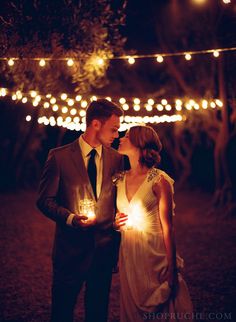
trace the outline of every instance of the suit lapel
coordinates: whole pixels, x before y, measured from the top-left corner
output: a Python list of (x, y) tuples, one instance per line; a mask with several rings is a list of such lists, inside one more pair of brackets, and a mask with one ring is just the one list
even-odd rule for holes
[(81, 185), (83, 189), (83, 196), (80, 197), (84, 198), (89, 197), (95, 199), (88, 175), (84, 162), (80, 146), (78, 142), (78, 140), (77, 140), (72, 143), (71, 151), (72, 159), (72, 160), (74, 164), (78, 171), (79, 179), (81, 183)]

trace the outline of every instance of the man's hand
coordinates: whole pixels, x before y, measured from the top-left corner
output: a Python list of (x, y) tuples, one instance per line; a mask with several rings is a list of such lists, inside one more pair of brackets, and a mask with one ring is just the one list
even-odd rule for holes
[(72, 226), (76, 228), (86, 228), (92, 226), (96, 223), (96, 219), (95, 217), (93, 218), (88, 218), (87, 216), (80, 214), (79, 215), (75, 215), (72, 221)]
[(115, 218), (115, 222), (113, 226), (115, 228), (113, 229), (119, 230), (121, 227), (126, 225), (126, 222), (128, 218), (128, 215), (127, 215), (123, 213), (117, 213)]

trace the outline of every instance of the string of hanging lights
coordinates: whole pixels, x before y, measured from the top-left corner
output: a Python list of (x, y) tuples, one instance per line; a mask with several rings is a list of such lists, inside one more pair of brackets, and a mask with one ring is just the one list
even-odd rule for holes
[[(124, 97), (107, 97), (105, 98), (118, 104), (123, 108), (125, 116), (123, 117), (120, 130), (123, 131), (135, 124), (146, 123), (153, 123), (174, 122), (185, 121), (189, 112), (193, 111), (202, 111), (208, 109), (219, 109), (223, 107), (222, 101), (218, 99), (200, 99), (196, 100), (188, 98), (184, 98), (168, 99), (164, 98), (156, 99), (152, 98)], [(42, 114), (38, 119), (38, 123), (41, 124), (55, 126), (62, 126), (72, 130), (85, 130), (85, 124), (86, 108), (90, 102), (96, 100), (101, 97), (94, 96), (87, 96), (77, 95), (73, 97), (66, 93), (62, 93), (59, 97), (55, 97), (51, 94), (42, 95), (37, 92), (38, 91), (32, 90), (26, 93), (19, 90), (14, 91), (4, 88), (0, 88), (0, 98), (8, 97), (17, 103), (29, 104), (34, 108), (40, 108), (40, 114)], [(27, 114), (26, 121), (31, 121), (32, 116)], [(133, 115), (128, 115), (129, 113)]]
[[(166, 57), (172, 57), (176, 56), (183, 57), (187, 61), (192, 60), (193, 56), (200, 55), (210, 55), (215, 58), (219, 57), (221, 53), (226, 52), (236, 52), (236, 47), (230, 47), (228, 48), (220, 48), (210, 49), (195, 51), (191, 51), (162, 53), (146, 54), (138, 54), (128, 55), (116, 56), (109, 58), (104, 58), (97, 56), (93, 61), (94, 64), (100, 66), (104, 65), (105, 60), (125, 60), (131, 65), (135, 64), (137, 59), (155, 59), (155, 61), (159, 63), (163, 63)], [(44, 68), (55, 61), (61, 61), (67, 64), (68, 67), (72, 67), (75, 63), (77, 61), (76, 58), (68, 58), (70, 57), (65, 58), (61, 57), (57, 58), (43, 57), (30, 57), (26, 58), (14, 57), (0, 57), (0, 61), (6, 62), (10, 66), (8, 67), (12, 67), (18, 62), (31, 61), (35, 61), (40, 67)]]

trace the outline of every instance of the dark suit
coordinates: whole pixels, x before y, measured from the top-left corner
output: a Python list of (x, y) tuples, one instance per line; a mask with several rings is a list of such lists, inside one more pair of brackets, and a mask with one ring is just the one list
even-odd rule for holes
[(56, 222), (56, 228), (53, 252), (53, 277), (52, 300), (52, 322), (69, 322), (73, 320), (73, 311), (78, 294), (84, 281), (86, 282), (85, 305), (86, 321), (93, 322), (97, 321), (105, 322), (107, 318), (107, 311), (113, 261), (116, 256), (115, 252), (114, 231), (112, 227), (115, 211), (115, 188), (112, 182), (112, 175), (123, 167), (122, 157), (112, 148), (103, 147), (102, 153), (103, 163), (103, 176), (101, 190), (96, 206), (96, 214), (97, 222), (94, 227), (86, 228), (74, 228), (65, 224), (70, 213), (79, 214), (79, 200), (84, 198), (85, 186), (92, 197), (94, 197), (82, 156), (78, 140), (71, 144), (51, 150), (45, 165), (40, 184), (39, 195), (37, 203), (39, 209), (48, 217)]

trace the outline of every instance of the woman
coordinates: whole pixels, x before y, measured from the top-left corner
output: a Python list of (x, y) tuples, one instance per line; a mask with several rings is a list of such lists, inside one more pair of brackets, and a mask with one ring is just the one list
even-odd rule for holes
[(163, 171), (156, 168), (160, 161), (161, 143), (157, 134), (150, 126), (133, 126), (120, 141), (119, 152), (128, 156), (131, 169), (122, 175), (118, 176), (117, 185), (117, 207), (119, 212), (116, 217), (115, 227), (121, 231), (120, 261), (121, 305), (120, 322), (142, 322), (146, 320), (169, 321), (177, 320), (178, 321), (191, 320), (192, 314), (192, 306), (187, 287), (179, 272), (183, 265), (183, 261), (175, 252), (174, 232), (172, 220), (174, 207), (173, 196), (173, 180)]

